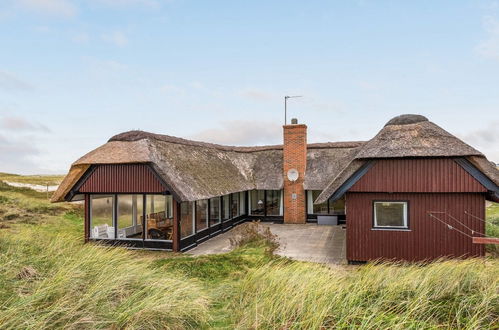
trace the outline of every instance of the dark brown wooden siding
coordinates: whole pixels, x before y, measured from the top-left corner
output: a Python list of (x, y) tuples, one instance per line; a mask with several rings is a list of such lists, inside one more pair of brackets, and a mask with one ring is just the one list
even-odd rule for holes
[(389, 159), (377, 160), (373, 167), (358, 181), (351, 187), (350, 192), (486, 192), (486, 189), (474, 178), (452, 159), (448, 158), (442, 158), (438, 159)]
[(161, 193), (167, 190), (156, 176), (151, 168), (146, 164), (112, 164), (108, 165), (98, 165), (82, 185), (78, 191), (82, 193)]
[[(484, 256), (484, 244), (472, 244), (472, 239), (454, 230), (449, 230), (447, 226), (428, 216), (428, 211), (435, 211), (446, 212), (446, 214), (435, 214), (436, 216), (457, 228), (467, 233), (469, 232), (447, 214), (449, 214), (477, 232), (484, 233), (484, 223), (469, 216), (464, 213), (466, 211), (482, 219), (485, 217), (485, 195), (480, 193), (346, 193), (347, 222), (347, 260), (366, 261), (381, 258), (415, 261), (433, 259), (446, 256), (458, 257), (463, 256)], [(372, 228), (373, 218), (373, 205), (374, 200), (408, 200), (409, 231), (393, 230), (381, 230)]]

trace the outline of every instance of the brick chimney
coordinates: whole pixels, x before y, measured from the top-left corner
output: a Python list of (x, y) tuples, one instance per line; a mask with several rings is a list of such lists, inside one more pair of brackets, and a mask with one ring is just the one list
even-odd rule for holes
[[(284, 188), (283, 194), (284, 208), (284, 223), (306, 223), (306, 196), (303, 183), (306, 168), (307, 152), (307, 126), (303, 124), (298, 124), (297, 119), (292, 119), (291, 124), (283, 126), (284, 139), (283, 158), (283, 166)], [(292, 172), (292, 180), (287, 176), (290, 171), (296, 170), (298, 174), (298, 178), (294, 181)]]

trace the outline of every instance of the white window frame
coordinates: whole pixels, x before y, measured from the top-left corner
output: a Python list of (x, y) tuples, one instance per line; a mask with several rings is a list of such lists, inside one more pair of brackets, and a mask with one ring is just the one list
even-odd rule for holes
[[(408, 202), (406, 201), (374, 201), (373, 204), (373, 228), (376, 229), (409, 229), (408, 220)], [(378, 225), (377, 220), (376, 204), (385, 204), (387, 203), (392, 204), (401, 204), (404, 206), (403, 209), (403, 226), (386, 226)]]

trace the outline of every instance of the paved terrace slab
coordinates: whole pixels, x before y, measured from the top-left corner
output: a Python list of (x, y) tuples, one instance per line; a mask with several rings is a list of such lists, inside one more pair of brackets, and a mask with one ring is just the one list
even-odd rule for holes
[[(276, 252), (277, 255), (288, 257), (292, 259), (297, 260), (331, 264), (346, 264), (345, 247), (345, 242), (346, 230), (341, 226), (329, 226), (313, 224), (284, 224), (262, 223), (263, 226), (269, 227), (272, 233), (278, 236), (279, 243), (280, 245)], [(188, 252), (193, 255), (200, 255), (224, 253), (231, 251), (229, 239), (233, 234), (231, 230), (202, 243)]]

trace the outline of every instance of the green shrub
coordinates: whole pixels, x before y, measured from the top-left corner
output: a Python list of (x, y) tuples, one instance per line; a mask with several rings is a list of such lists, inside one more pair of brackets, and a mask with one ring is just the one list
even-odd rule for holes
[(252, 222), (247, 222), (237, 226), (231, 232), (231, 237), (229, 238), (230, 244), (232, 248), (240, 247), (250, 243), (260, 242), (264, 242), (268, 248), (266, 252), (272, 253), (277, 249), (279, 245), (278, 241), (278, 237), (270, 231), (269, 227), (261, 225), (259, 221), (254, 221)]

